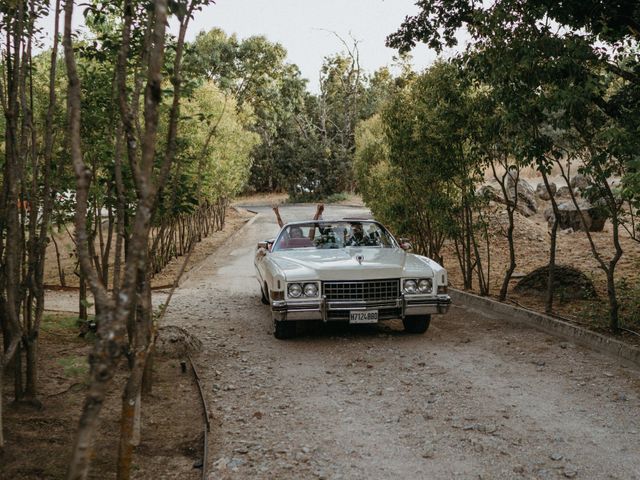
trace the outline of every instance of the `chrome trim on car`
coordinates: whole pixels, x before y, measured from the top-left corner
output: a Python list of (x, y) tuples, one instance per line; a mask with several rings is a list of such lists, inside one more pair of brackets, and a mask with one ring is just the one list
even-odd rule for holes
[(323, 293), (329, 301), (380, 301), (397, 299), (400, 294), (400, 279), (376, 279), (374, 280), (342, 281), (328, 281), (322, 282), (322, 289)]
[(447, 295), (428, 296), (424, 295), (415, 295), (407, 296), (403, 294), (398, 298), (392, 301), (380, 302), (347, 301), (343, 302), (328, 301), (324, 295), (319, 301), (273, 301), (271, 306), (275, 320), (312, 320), (333, 321), (348, 320), (348, 312), (354, 310), (378, 309), (380, 320), (405, 317), (411, 315), (443, 314), (447, 312), (451, 303), (451, 298)]

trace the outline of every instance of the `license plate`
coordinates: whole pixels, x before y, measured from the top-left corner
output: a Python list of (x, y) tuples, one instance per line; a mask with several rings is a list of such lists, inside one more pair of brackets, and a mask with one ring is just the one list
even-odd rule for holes
[(349, 320), (351, 324), (357, 324), (378, 323), (378, 310), (360, 310), (358, 311), (350, 311), (350, 315)]

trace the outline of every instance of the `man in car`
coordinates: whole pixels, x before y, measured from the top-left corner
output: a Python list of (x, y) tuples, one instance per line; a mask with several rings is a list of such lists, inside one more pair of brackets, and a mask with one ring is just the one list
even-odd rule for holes
[(345, 241), (345, 246), (368, 246), (375, 245), (375, 242), (364, 232), (363, 228), (362, 223), (358, 222), (352, 222), (351, 225), (351, 236)]

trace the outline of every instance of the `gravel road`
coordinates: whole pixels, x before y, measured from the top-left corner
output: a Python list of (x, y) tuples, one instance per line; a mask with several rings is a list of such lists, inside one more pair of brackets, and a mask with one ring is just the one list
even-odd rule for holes
[[(165, 321), (187, 328), (202, 340), (205, 348), (195, 361), (202, 375), (213, 422), (210, 450), (210, 478), (326, 479), (501, 479), (524, 478), (640, 479), (640, 370), (619, 364), (614, 360), (528, 328), (511, 324), (455, 305), (446, 316), (435, 317), (426, 335), (405, 335), (400, 321), (373, 326), (308, 325), (295, 340), (279, 341), (273, 337), (269, 309), (261, 304), (253, 269), (253, 253), (257, 241), (271, 237), (278, 230), (269, 207), (252, 207), (261, 214), (235, 238), (235, 242), (208, 259), (177, 292)], [(282, 207), (284, 220), (311, 218), (313, 205)], [(328, 206), (326, 218), (362, 215), (363, 209)]]

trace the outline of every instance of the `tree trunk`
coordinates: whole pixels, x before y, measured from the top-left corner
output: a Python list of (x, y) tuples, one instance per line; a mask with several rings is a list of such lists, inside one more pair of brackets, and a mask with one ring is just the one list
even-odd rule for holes
[(508, 212), (509, 226), (507, 232), (507, 236), (509, 248), (509, 255), (510, 261), (509, 266), (503, 280), (499, 296), (499, 300), (502, 301), (506, 300), (510, 280), (512, 275), (515, 270), (516, 266), (514, 238), (513, 232), (514, 232), (514, 208), (508, 208)]
[(4, 448), (5, 443), (4, 434), (4, 423), (3, 425), (4, 411), (3, 407), (4, 405), (4, 369), (4, 352), (0, 356), (0, 456), (2, 455)]
[(88, 321), (87, 304), (87, 287), (85, 277), (81, 269), (79, 280), (79, 320), (85, 323)]
[[(505, 203), (507, 207), (508, 219), (509, 223), (507, 233), (510, 263), (503, 280), (499, 295), (499, 301), (505, 301), (507, 296), (509, 284), (512, 275), (515, 270), (516, 266), (514, 235), (513, 236), (515, 226), (514, 217), (518, 202), (518, 186), (520, 171), (518, 167), (509, 165), (506, 155), (503, 155), (503, 159), (499, 163), (505, 170), (504, 174), (498, 175), (494, 161), (490, 162), (494, 178), (500, 185)], [(509, 190), (507, 187), (507, 177), (511, 177), (511, 173), (512, 167), (515, 172), (513, 199), (511, 199)]]
[(547, 191), (550, 197), (554, 214), (554, 221), (551, 232), (550, 238), (549, 271), (547, 283), (547, 289), (545, 303), (545, 313), (550, 314), (553, 312), (553, 306), (554, 280), (556, 261), (557, 232), (559, 224), (559, 212), (558, 205), (553, 192), (551, 190), (549, 180), (546, 172), (542, 169), (541, 171), (544, 184)]
[(140, 407), (138, 403), (140, 398), (140, 390), (144, 366), (144, 352), (141, 351), (139, 356), (136, 356), (133, 369), (130, 373), (123, 396), (121, 417), (120, 424), (120, 440), (118, 456), (117, 475), (117, 480), (126, 480), (130, 478), (130, 473), (133, 456), (136, 409)]
[(23, 372), (22, 361), (22, 357), (23, 345), (21, 341), (17, 348), (13, 359), (14, 373), (14, 401), (19, 402), (23, 399), (24, 393)]
[(554, 281), (556, 262), (556, 253), (557, 233), (559, 222), (557, 215), (556, 214), (550, 236), (549, 272), (548, 273), (547, 287), (545, 303), (545, 313), (550, 314), (553, 312), (553, 303)]
[(141, 393), (143, 378), (151, 342), (152, 328), (152, 309), (150, 291), (150, 278), (146, 271), (148, 258), (138, 271), (137, 298), (136, 312), (133, 339), (131, 343), (132, 351), (132, 368), (123, 395), (117, 475), (118, 480), (126, 480), (130, 478), (130, 473), (133, 456), (133, 449), (139, 442), (141, 423)]
[(25, 343), (26, 357), (26, 383), (25, 400), (33, 406), (40, 408), (42, 405), (37, 396), (37, 378), (38, 380), (37, 357), (38, 344), (36, 333), (28, 336)]
[(52, 231), (51, 236), (51, 238), (53, 242), (56, 254), (56, 258), (58, 273), (61, 287), (65, 287), (66, 285), (65, 275), (61, 265), (61, 262), (59, 248), (57, 242), (55, 238), (55, 235)]

